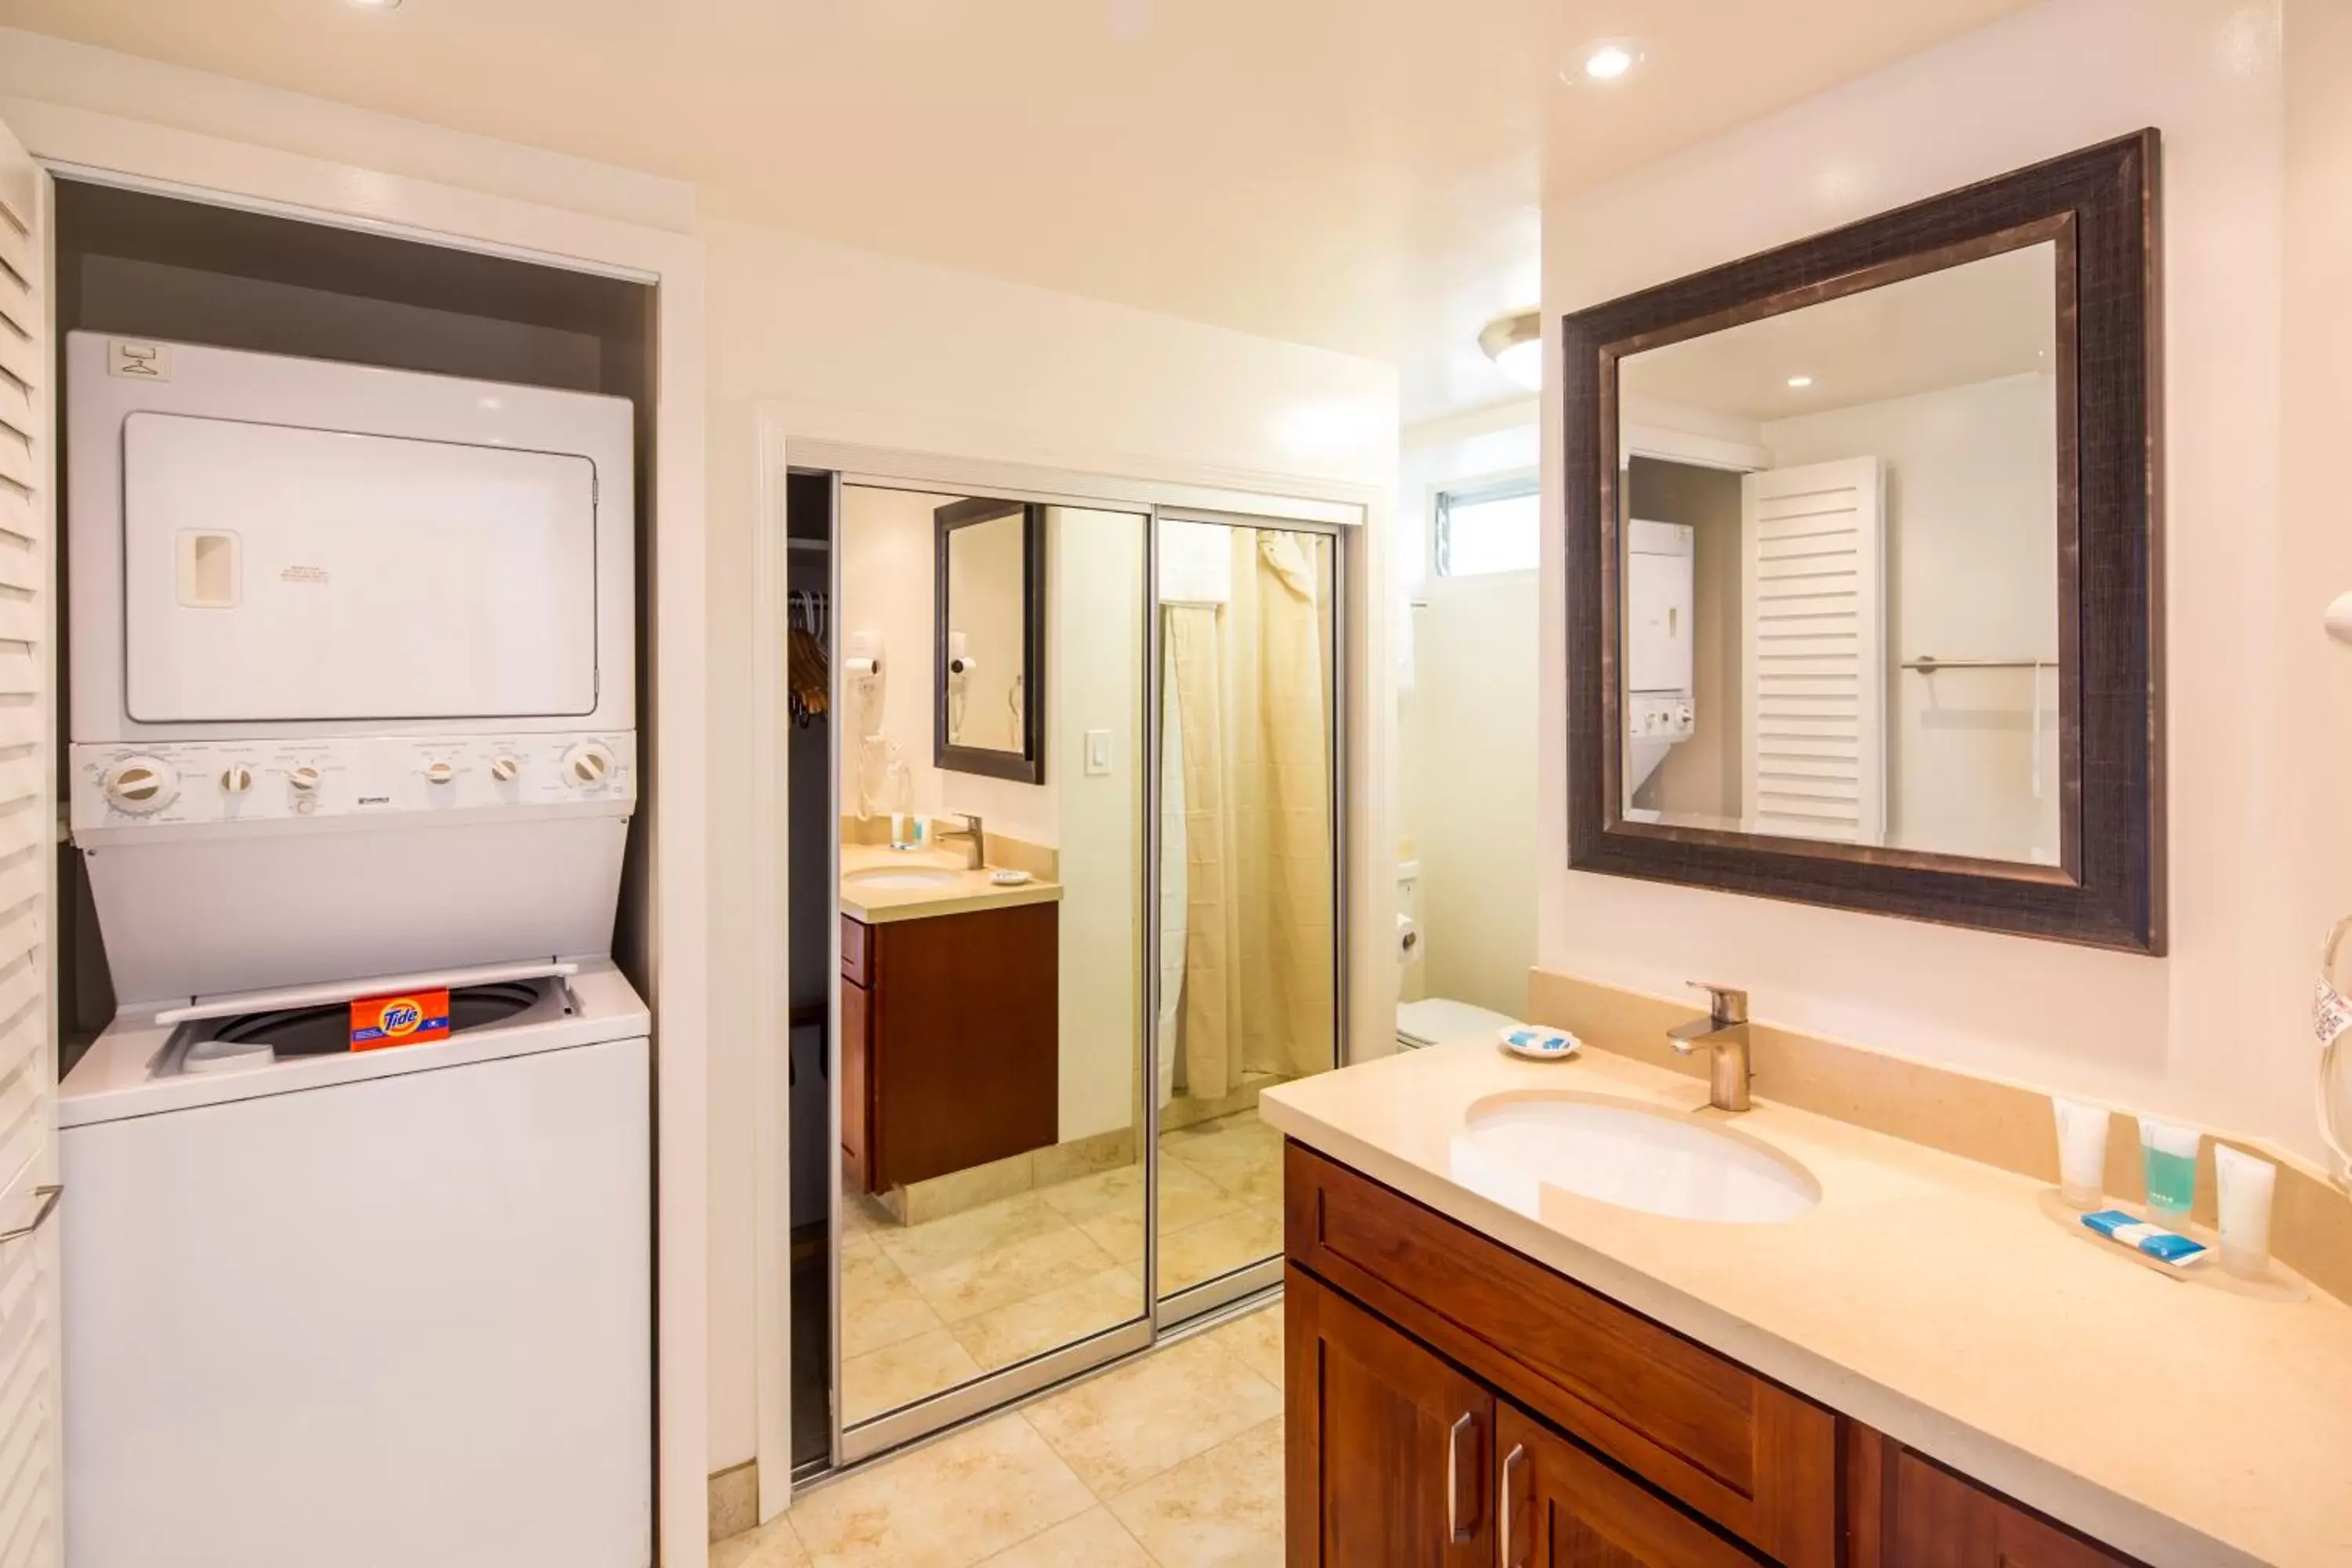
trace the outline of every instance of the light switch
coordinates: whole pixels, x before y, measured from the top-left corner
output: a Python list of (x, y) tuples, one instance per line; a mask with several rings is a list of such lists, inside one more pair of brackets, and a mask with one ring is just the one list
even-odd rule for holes
[(1108, 775), (1112, 770), (1112, 732), (1108, 730), (1088, 730), (1085, 735), (1085, 773), (1091, 776)]

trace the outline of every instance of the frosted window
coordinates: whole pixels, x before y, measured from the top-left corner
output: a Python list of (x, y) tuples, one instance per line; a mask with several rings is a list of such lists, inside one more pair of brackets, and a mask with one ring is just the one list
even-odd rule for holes
[(1531, 482), (1508, 488), (1439, 494), (1435, 521), (1436, 570), (1439, 575), (1458, 576), (1534, 570), (1538, 563), (1541, 499)]

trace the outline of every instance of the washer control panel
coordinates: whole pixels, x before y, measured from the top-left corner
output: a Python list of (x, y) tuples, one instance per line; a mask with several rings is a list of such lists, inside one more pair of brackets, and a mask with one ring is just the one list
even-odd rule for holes
[(134, 826), (533, 809), (590, 806), (605, 815), (635, 804), (635, 735), (629, 731), (581, 734), (206, 741), (137, 745), (77, 745), (72, 748), (71, 826), (77, 830)]
[(1695, 710), (1693, 699), (1685, 693), (1630, 693), (1625, 704), (1628, 736), (1634, 740), (1651, 740), (1673, 742), (1689, 739), (1695, 732)]

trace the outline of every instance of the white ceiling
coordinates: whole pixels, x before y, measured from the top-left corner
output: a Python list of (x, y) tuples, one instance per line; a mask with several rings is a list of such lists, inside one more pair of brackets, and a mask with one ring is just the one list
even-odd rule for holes
[[(385, 13), (341, 0), (0, 0), (0, 22), (694, 183), (708, 213), (1403, 363), (1409, 418), (1496, 398), (1511, 389), (1464, 348), (1488, 317), (1536, 300), (1539, 193), (1585, 187), (2008, 12), (2027, 0), (410, 0)], [(1636, 73), (1607, 89), (1563, 86), (1556, 72), (1591, 38), (1638, 35), (1648, 53)]]
[[(1650, 351), (1621, 361), (1620, 385), (1626, 397), (1667, 403), (1750, 421), (1766, 422), (2052, 369), (2056, 327), (2054, 246), (2043, 243)], [(1811, 378), (1801, 389), (1787, 384), (1793, 375)]]

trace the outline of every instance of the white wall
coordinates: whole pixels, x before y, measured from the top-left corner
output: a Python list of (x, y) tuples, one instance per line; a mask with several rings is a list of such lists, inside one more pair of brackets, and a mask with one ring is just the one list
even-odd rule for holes
[(1904, 671), (1899, 663), (1929, 655), (1942, 659), (2057, 658), (2055, 384), (2052, 375), (2031, 374), (1765, 423), (1762, 436), (1776, 468), (1869, 455), (1886, 464), (1888, 699), (1888, 843), (1928, 851), (2055, 863), (2059, 850), (2057, 679), (2055, 670)]
[[(1145, 522), (1139, 515), (1056, 508), (1047, 517), (1054, 543), (1048, 664), (1053, 675), (1047, 778), (1058, 780), (1058, 828), (1064, 894), (1059, 913), (1060, 1138), (1065, 1142), (1135, 1125), (1140, 1110), (1135, 1075), (1142, 1048), (1143, 740), (1146, 703)], [(1098, 775), (1087, 771), (1085, 740), (1089, 731), (1109, 731), (1110, 770)]]
[(1400, 731), (1413, 814), (1410, 825), (1421, 867), (1420, 900), (1423, 991), (1523, 1016), (1528, 968), (1535, 956), (1537, 767), (1538, 574), (1532, 571), (1430, 579), (1416, 626), (1416, 685), (1400, 701)]
[[(1226, 483), (1281, 494), (1316, 481), (1392, 492), (1396, 461), (1396, 375), (1385, 365), (729, 222), (704, 224), (709, 275), (710, 657), (713, 715), (743, 712), (750, 688), (750, 562), (758, 507), (757, 413), (763, 402), (796, 434), (886, 447), (1139, 478)], [(770, 959), (743, 948), (754, 869), (726, 850), (746, 832), (749, 734), (722, 721), (714, 726), (710, 805), (714, 838), (712, 910), (710, 1463), (714, 1469), (753, 1457), (755, 1430), (753, 1094), (760, 1028), (748, 990), (726, 983)], [(1386, 746), (1385, 683), (1370, 690), (1350, 738), (1368, 749)], [(1360, 773), (1352, 813), (1360, 839), (1385, 814), (1385, 791)], [(1385, 639), (1359, 615), (1351, 620), (1352, 656), (1363, 668)], [(1376, 564), (1363, 586), (1379, 605), (1386, 575)]]
[[(2312, 1149), (2311, 1047), (2299, 1021), (2324, 912), (2352, 905), (2352, 826), (2341, 805), (2352, 676), (2315, 629), (2326, 595), (2352, 583), (2352, 536), (2322, 479), (2325, 424), (2342, 422), (2343, 28), (2326, 5), (2294, 5), (2330, 52), (2300, 100), (2310, 118), (2283, 151), (2279, 5), (2238, 0), (2053, 0), (1546, 211), (1546, 303), (1549, 317), (2150, 124), (2163, 130), (2168, 694), (2171, 956), (2160, 961), (1558, 869), (1543, 877), (1538, 951), (1543, 964), (1667, 995), (1695, 973), (1752, 987), (1758, 1016), (1928, 1058), (2188, 1115)], [(1542, 861), (1565, 865), (1562, 578), (1545, 576)], [(2306, 508), (2281, 514), (2282, 234), (2296, 237), (2304, 293), (2285, 325), (2295, 356)], [(1559, 515), (1557, 395), (1545, 425), (1553, 529)], [(2283, 207), (2283, 168), (2305, 171)]]
[[(2313, 628), (2327, 600), (2352, 586), (2352, 527), (2345, 526), (2344, 483), (2346, 416), (2352, 408), (2352, 311), (2345, 308), (2352, 247), (2352, 8), (2336, 0), (2287, 0), (2284, 5), (2286, 174), (2281, 517), (2271, 563), (2274, 590), (2262, 617), (2275, 679), (2267, 701), (2273, 736), (2263, 854), (2276, 879), (2277, 900), (2263, 941), (2274, 963), (2268, 988), (2285, 991), (2283, 1012), (2303, 998), (2298, 965), (2324, 924), (2352, 909), (2352, 813), (2344, 809), (2346, 783), (2352, 771), (2352, 650), (2326, 641)], [(2339, 1052), (2338, 1115), (2352, 1120), (2352, 1057)], [(2295, 1049), (2282, 1051), (2291, 1075)]]
[(1411, 639), (1399, 639), (1399, 658), (1411, 666), (1411, 681), (1400, 685), (1397, 758), (1399, 854), (1420, 863), (1418, 994), (1455, 998), (1519, 1016), (1526, 1005), (1527, 971), (1535, 955), (1537, 764), (1538, 574), (1526, 572), (1448, 579), (1430, 574), (1430, 525), (1435, 494), (1443, 489), (1528, 472), (1538, 463), (1537, 405), (1530, 400), (1485, 414), (1427, 425), (1408, 433), (1395, 547)]

